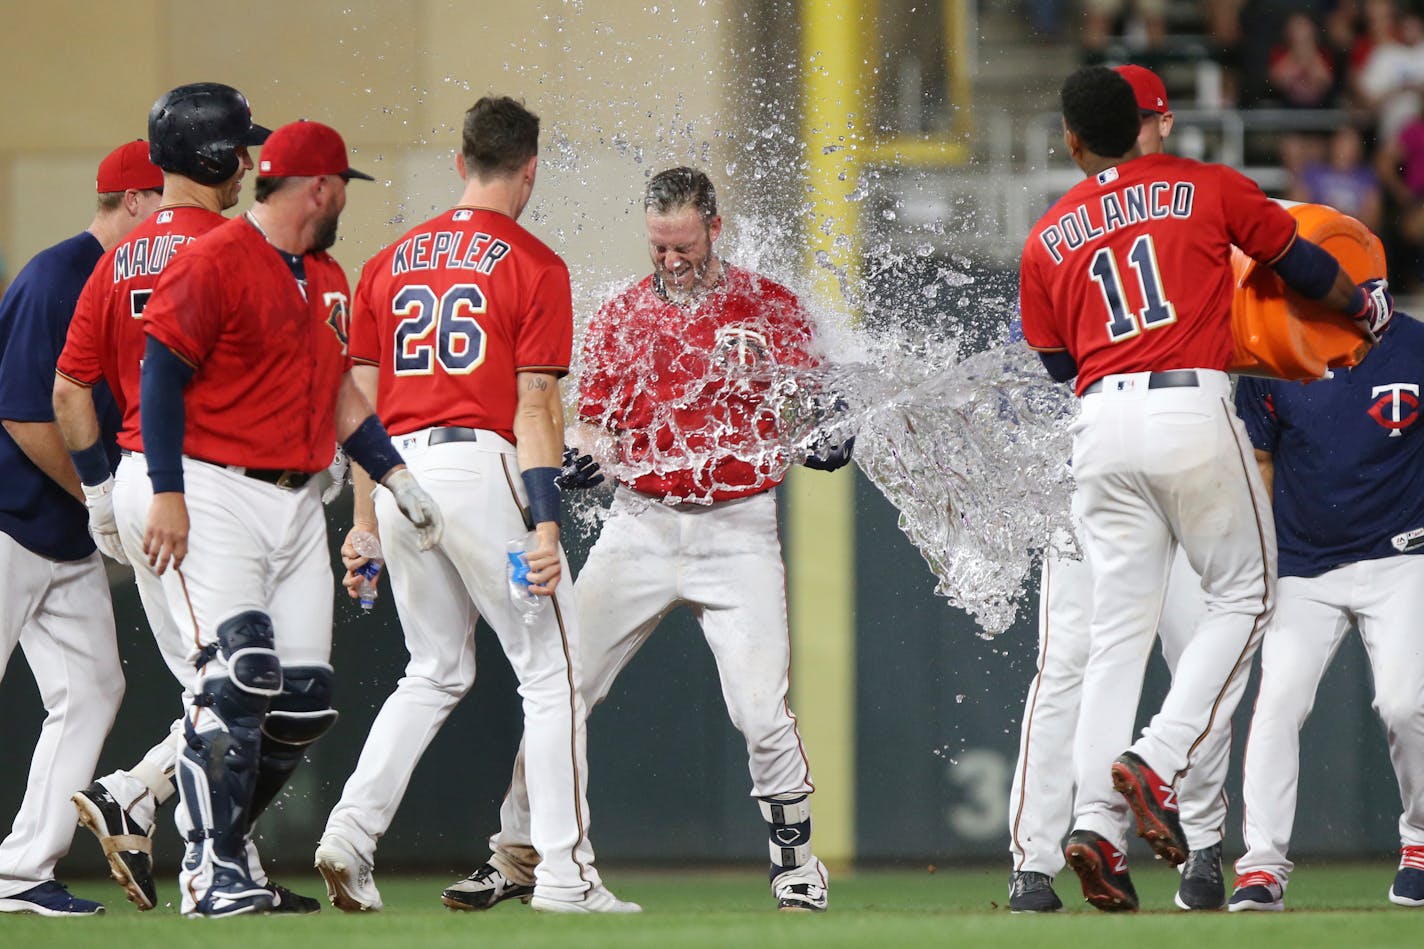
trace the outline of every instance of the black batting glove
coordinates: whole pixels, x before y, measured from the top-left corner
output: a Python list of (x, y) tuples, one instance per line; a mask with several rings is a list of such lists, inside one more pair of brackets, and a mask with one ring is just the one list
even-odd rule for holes
[(806, 467), (814, 470), (827, 471), (834, 471), (846, 465), (851, 461), (856, 436), (852, 436), (843, 442), (836, 444), (822, 444), (808, 454), (802, 464)]
[(575, 448), (565, 446), (560, 473), (555, 482), (562, 491), (590, 489), (604, 482), (604, 476), (598, 463), (588, 454), (580, 455)]

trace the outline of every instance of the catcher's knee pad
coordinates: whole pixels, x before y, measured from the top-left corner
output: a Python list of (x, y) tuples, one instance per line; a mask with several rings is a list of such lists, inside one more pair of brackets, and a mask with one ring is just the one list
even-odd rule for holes
[(274, 648), (274, 633), (270, 618), (262, 611), (250, 610), (236, 615), (219, 624), (217, 632), (221, 650), (227, 662), (229, 678), (239, 689), (252, 694), (273, 697), (281, 693), (283, 686), (282, 666)]
[(273, 698), (268, 712), (262, 723), (261, 755), (252, 809), (254, 819), (265, 810), (300, 764), (305, 748), (331, 728), (339, 714), (331, 705), (334, 677), (329, 665), (283, 667), (283, 691)]
[(801, 866), (811, 859), (811, 818), (808, 795), (804, 793), (776, 795), (757, 799), (763, 815), (768, 825), (769, 837), (769, 847), (773, 875), (785, 869)]

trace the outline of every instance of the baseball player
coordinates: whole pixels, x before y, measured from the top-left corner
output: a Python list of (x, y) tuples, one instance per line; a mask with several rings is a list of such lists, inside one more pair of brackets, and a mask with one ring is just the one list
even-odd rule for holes
[[(1050, 912), (1063, 907), (1050, 882), (1064, 866), (1062, 840), (1072, 815), (1072, 787), (1061, 780), (1072, 769), (1071, 752), (1090, 637), (1092, 571), (1074, 538), (1065, 532), (1046, 547), (1040, 584), (1038, 672), (1029, 687), (1021, 729), (1020, 751), (1010, 792), (1010, 840), (1014, 866), (1010, 881), (1010, 909), (1014, 912)], [(1219, 717), (1182, 782), (1179, 798), (1184, 835), (1191, 849), (1174, 902), (1182, 909), (1219, 909), (1226, 901), (1221, 867), (1221, 845), (1228, 803), (1222, 790), (1230, 757), (1230, 717)], [(1175, 672), (1177, 660), (1203, 612), (1200, 581), (1179, 547), (1173, 562), (1157, 629), (1169, 670)], [(1141, 121), (1137, 144), (1144, 155), (1161, 154), (1174, 121), (1163, 82), (1153, 71), (1133, 64), (1115, 68), (1132, 85)], [(1123, 889), (1131, 884), (1124, 871)]]
[[(568, 269), (560, 257), (516, 223), (532, 193), (537, 165), (539, 118), (509, 97), (483, 97), (466, 114), (456, 168), (465, 186), (459, 205), (412, 230), (367, 263), (358, 286), (351, 332), (353, 378), (377, 407), (396, 443), (450, 520), (460, 522), (431, 557), (420, 557), (417, 533), (402, 519), (388, 491), (369, 492), (359, 472), (354, 530), (379, 531), (411, 662), (372, 726), (357, 766), (329, 820), (314, 859), (334, 905), (347, 911), (380, 910), (383, 904), (371, 874), (377, 842), (389, 825), (422, 753), (451, 710), (474, 684), (475, 624), (482, 615), (497, 634), (520, 682), (538, 864), (531, 902), (536, 909), (557, 912), (635, 913), (641, 907), (618, 899), (601, 883), (587, 838), (585, 707), (578, 691), (579, 623), (565, 584), (557, 480), (563, 455), (563, 412), (559, 386), (571, 356), (572, 306)], [(524, 536), (535, 531), (527, 554), (530, 588), (550, 601), (527, 623), (511, 598), (506, 575), (506, 543)], [(347, 549), (354, 568), (365, 561)]]
[(181, 801), (177, 823), (187, 842), (179, 877), (185, 915), (221, 917), (272, 909), (272, 891), (251, 878), (246, 840), (261, 794), (269, 801), (335, 719), (330, 664), (332, 584), (316, 474), (329, 466), (336, 440), (392, 491), (401, 510), (420, 525), (426, 547), (440, 536), (439, 512), (402, 464), (385, 431), (349, 378), (345, 338), (349, 287), (342, 269), (329, 255), (350, 178), (370, 178), (350, 168), (344, 142), (336, 131), (317, 122), (295, 122), (270, 134), (260, 156), (254, 209), (214, 229), (176, 255), (160, 277), (142, 317), (147, 338), (140, 378), (140, 430), (152, 491), (143, 548), (161, 580), (170, 611), (184, 633), (198, 677), (176, 768)]
[[(86, 230), (37, 254), (19, 273), (0, 302), (0, 486), (0, 655), (6, 665), (17, 643), (22, 647), (47, 712), (34, 750), (24, 796), (11, 832), (0, 844), (0, 912), (24, 912), (50, 916), (90, 915), (104, 911), (102, 904), (72, 896), (54, 877), (58, 861), (68, 852), (75, 828), (67, 797), (72, 789), (89, 781), (124, 691), (107, 577), (87, 528), (83, 492), (54, 421), (49, 391), (75, 301), (98, 260), (157, 207), (163, 184), (161, 173), (147, 161), (147, 145), (140, 141), (118, 147), (101, 162), (97, 173), (98, 211)], [(107, 473), (117, 460), (118, 411), (108, 391), (96, 393), (98, 452)]]
[(1371, 664), (1375, 688), (1374, 707), (1383, 723), (1404, 809), (1398, 821), (1402, 858), (1388, 898), (1399, 906), (1424, 907), (1424, 667), (1417, 625), (1424, 599), (1424, 497), (1398, 486), (1414, 484), (1424, 466), (1424, 426), (1419, 425), (1419, 394), (1424, 381), (1424, 326), (1409, 317), (1390, 322), (1379, 345), (1355, 367), (1309, 385), (1253, 378), (1240, 380), (1235, 398), (1272, 495), (1279, 556), (1277, 603), (1262, 644), (1262, 674), (1244, 761), (1244, 854), (1239, 861), (1230, 910), (1280, 910), (1293, 865), (1287, 856), (1294, 817), (1299, 766), (1299, 732), (1310, 712), (1321, 680), (1351, 624), (1357, 627)]
[[(584, 634), (582, 694), (590, 709), (606, 696), (615, 678), (667, 613), (682, 603), (693, 607), (717, 664), (730, 717), (746, 739), (754, 795), (768, 826), (772, 893), (782, 910), (824, 910), (827, 906), (827, 869), (811, 852), (810, 773), (804, 748), (787, 702), (790, 648), (774, 492), (790, 460), (776, 444), (778, 421), (765, 399), (767, 373), (790, 373), (815, 364), (813, 325), (793, 293), (778, 284), (719, 259), (714, 247), (722, 227), (712, 183), (701, 171), (674, 167), (651, 178), (644, 201), (653, 274), (605, 303), (586, 330), (579, 416), (613, 438), (622, 471), (609, 517), (574, 587)], [(446, 904), (481, 909), (528, 893), (534, 865), (528, 793), (537, 779), (531, 753), (518, 759), (489, 862), (445, 891)], [(805, 464), (830, 471), (850, 462), (852, 445), (824, 445)]]
[[(217, 83), (196, 83), (172, 89), (156, 102), (149, 115), (150, 155), (161, 171), (165, 197), (157, 212), (105, 255), (81, 293), (56, 370), (54, 397), (56, 419), (80, 471), (90, 512), (90, 528), (105, 554), (133, 566), (141, 603), (163, 658), (179, 684), (183, 708), (191, 706), (193, 679), (189, 642), (169, 613), (159, 580), (142, 553), (142, 537), (151, 494), (142, 449), (139, 412), (140, 366), (145, 344), (141, 314), (168, 262), (189, 243), (226, 221), (220, 212), (236, 205), (245, 173), (253, 167), (247, 147), (260, 145), (270, 132), (252, 121), (248, 102), (236, 89)], [(81, 821), (98, 837), (114, 877), (141, 911), (157, 905), (151, 855), (157, 808), (175, 793), (175, 757), (184, 744), (181, 715), (165, 737), (131, 768), (106, 775), (72, 796)], [(111, 475), (98, 441), (93, 389), (102, 382), (117, 395), (124, 417), (118, 441), (123, 453), (117, 472)], [(274, 910), (315, 912), (321, 904), (272, 884)], [(253, 847), (250, 862), (255, 879), (267, 882)]]
[[(1020, 294), (1025, 336), (1056, 380), (1076, 379), (1082, 412), (1073, 427), (1074, 514), (1093, 573), (1093, 615), (1075, 748), (1078, 795), (1064, 858), (1079, 876), (1088, 902), (1104, 910), (1136, 908), (1122, 860), (1129, 807), (1144, 838), (1174, 867), (1189, 854), (1178, 814), (1176, 788), (1213, 724), (1233, 711), (1272, 604), (1275, 567), (1274, 536), (1262, 482), (1229, 399), (1231, 244), (1270, 266), (1298, 293), (1352, 315), (1365, 332), (1378, 333), (1393, 315), (1392, 303), (1380, 280), (1357, 287), (1326, 252), (1296, 236), (1294, 219), (1235, 170), (1165, 155), (1141, 156), (1136, 144), (1141, 125), (1132, 86), (1105, 67), (1085, 67), (1068, 78), (1062, 90), (1065, 146), (1088, 177), (1059, 200), (1030, 232), (1023, 254)], [(1178, 657), (1176, 675), (1161, 709), (1127, 751), (1170, 558), (1179, 545), (1202, 580), (1207, 612)]]

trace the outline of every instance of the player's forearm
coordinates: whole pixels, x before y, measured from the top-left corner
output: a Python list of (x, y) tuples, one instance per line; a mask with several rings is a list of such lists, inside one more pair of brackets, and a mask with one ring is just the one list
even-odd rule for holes
[(56, 375), (52, 397), (56, 423), (63, 440), (69, 451), (79, 451), (95, 444), (100, 438), (100, 429), (91, 388), (82, 386), (63, 376)]
[(57, 425), (52, 422), (24, 422), (6, 419), (3, 424), (6, 431), (33, 464), (68, 493), (82, 502), (84, 498), (78, 475)]
[(513, 423), (520, 470), (545, 467), (559, 468), (562, 461), (564, 438), (563, 408), (557, 378), (543, 373), (520, 373), (518, 378), (519, 400)]

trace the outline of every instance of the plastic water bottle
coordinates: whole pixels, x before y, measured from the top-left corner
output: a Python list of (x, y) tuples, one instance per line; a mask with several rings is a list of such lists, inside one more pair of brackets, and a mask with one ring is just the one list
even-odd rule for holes
[(359, 531), (352, 534), (350, 539), (353, 547), (358, 555), (368, 558), (367, 562), (354, 571), (361, 579), (358, 586), (358, 600), (362, 610), (368, 612), (374, 608), (377, 592), (377, 579), (383, 568), (382, 551), (379, 540), (374, 534), (366, 531)]
[(525, 624), (532, 625), (544, 607), (547, 598), (531, 592), (529, 588), (529, 574), (530, 570), (527, 558), (527, 550), (536, 543), (532, 533), (524, 537), (508, 541), (506, 545), (507, 558), (506, 567), (510, 597)]

